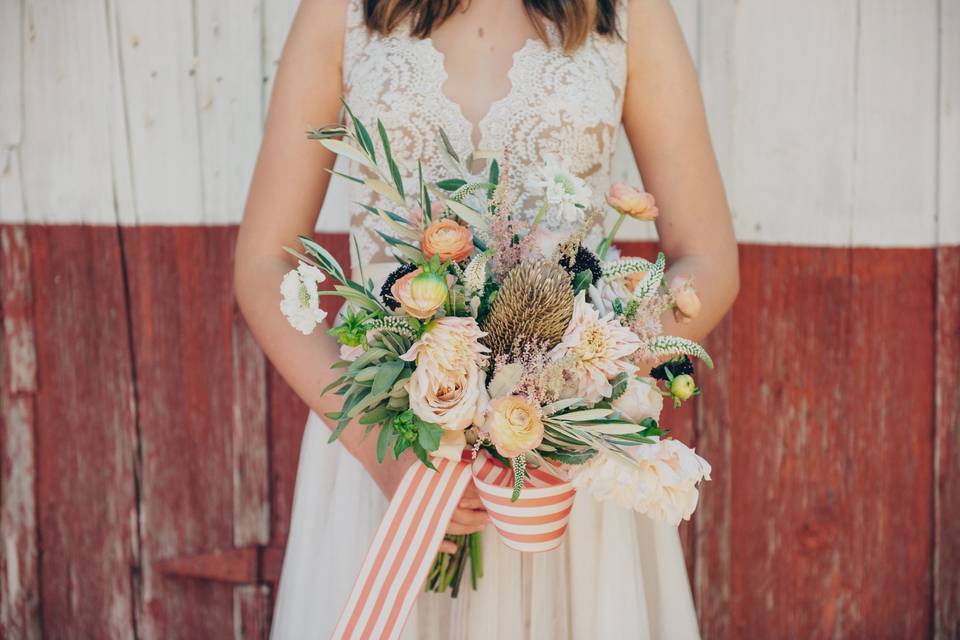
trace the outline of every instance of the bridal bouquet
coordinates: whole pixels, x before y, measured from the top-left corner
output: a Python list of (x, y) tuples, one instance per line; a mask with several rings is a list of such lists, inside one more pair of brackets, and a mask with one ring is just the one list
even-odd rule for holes
[[(308, 237), (300, 237), (299, 266), (283, 278), (281, 308), (291, 324), (306, 335), (324, 319), (318, 297), (331, 294), (346, 300), (338, 325), (328, 331), (340, 341), (339, 377), (325, 390), (343, 396), (342, 409), (326, 416), (336, 422), (331, 442), (352, 422), (375, 434), (377, 459), (411, 450), (431, 470), (439, 461), (483, 460), (474, 476), (495, 525), (507, 543), (523, 550), (532, 537), (515, 528), (518, 515), (509, 509), (529, 492), (552, 491), (563, 520), (554, 537), (562, 536), (575, 489), (673, 524), (690, 517), (698, 501), (698, 484), (709, 477), (710, 465), (682, 443), (667, 436), (658, 419), (665, 397), (678, 405), (698, 393), (690, 356), (713, 366), (705, 349), (690, 340), (662, 334), (661, 316), (672, 311), (680, 321), (695, 316), (701, 304), (689, 279), (666, 281), (664, 254), (651, 261), (637, 257), (608, 260), (612, 238), (626, 216), (652, 221), (658, 213), (651, 195), (621, 184), (612, 185), (605, 199), (620, 215), (617, 225), (597, 247), (587, 247), (587, 234), (603, 214), (590, 205), (590, 188), (556, 159), (531, 169), (524, 185), (543, 199), (533, 212), (518, 210), (496, 159), (482, 182), (475, 181), (442, 132), (438, 132), (451, 170), (449, 178), (428, 184), (421, 169), (415, 191), (402, 181), (383, 125), (378, 122), (379, 149), (365, 126), (346, 108), (352, 127), (336, 126), (310, 131), (310, 136), (360, 166), (360, 176), (344, 176), (378, 193), (391, 208), (364, 207), (380, 220), (381, 236), (396, 256), (396, 268), (379, 287), (360, 270), (353, 280), (328, 251)], [(455, 593), (468, 558), (474, 587), (482, 571), (478, 535), (451, 537), (461, 550), (451, 557), (440, 553), (428, 575), (427, 588)], [(330, 291), (317, 287), (327, 276), (335, 280)]]

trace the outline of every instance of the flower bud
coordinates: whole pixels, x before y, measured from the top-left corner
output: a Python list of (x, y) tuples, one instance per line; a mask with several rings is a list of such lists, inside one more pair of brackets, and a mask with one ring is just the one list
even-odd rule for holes
[(431, 318), (443, 305), (447, 298), (448, 290), (445, 280), (440, 274), (424, 272), (419, 268), (396, 281), (391, 289), (391, 294), (400, 304), (403, 311), (411, 316), (424, 320)]
[(675, 308), (674, 310), (676, 319), (681, 322), (689, 321), (698, 315), (702, 307), (702, 304), (693, 286), (692, 278), (681, 276), (675, 276), (670, 283), (670, 290), (674, 300)]
[(682, 401), (686, 401), (696, 393), (697, 389), (696, 384), (692, 376), (688, 374), (683, 374), (673, 378), (669, 387), (671, 395), (678, 400)]

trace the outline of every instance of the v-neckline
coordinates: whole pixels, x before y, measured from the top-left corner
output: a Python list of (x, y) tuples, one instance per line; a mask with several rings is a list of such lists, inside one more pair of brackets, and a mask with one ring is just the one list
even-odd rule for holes
[[(481, 118), (475, 123), (467, 118), (460, 103), (452, 98), (446, 93), (445, 86), (449, 78), (449, 74), (446, 64), (446, 53), (437, 48), (432, 38), (428, 36), (421, 39), (422, 44), (432, 53), (438, 68), (439, 82), (437, 89), (439, 99), (453, 116), (466, 135), (463, 143), (467, 145), (470, 154), (475, 154), (481, 151), (493, 151), (497, 149), (488, 149), (485, 145), (489, 144), (488, 135), (488, 120), (495, 115), (501, 106), (512, 100), (519, 89), (513, 77), (522, 62), (523, 57), (538, 46), (542, 47), (546, 46), (542, 40), (536, 37), (529, 38), (511, 54), (511, 59), (506, 75), (509, 84), (508, 91), (502, 96), (490, 102)], [(474, 175), (479, 175), (487, 169), (485, 165), (475, 172), (468, 166), (467, 170)], [(552, 32), (548, 27), (548, 37), (552, 37)]]

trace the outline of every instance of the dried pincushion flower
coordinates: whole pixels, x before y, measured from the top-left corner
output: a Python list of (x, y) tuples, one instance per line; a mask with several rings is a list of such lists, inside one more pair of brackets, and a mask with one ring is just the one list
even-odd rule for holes
[(559, 343), (570, 321), (573, 312), (574, 296), (570, 277), (564, 269), (556, 264), (544, 261), (524, 263), (511, 270), (505, 278), (490, 311), (481, 327), (488, 335), (481, 340), (490, 348), (494, 355), (510, 355), (514, 344), (521, 344), (526, 341), (535, 341), (547, 350)]

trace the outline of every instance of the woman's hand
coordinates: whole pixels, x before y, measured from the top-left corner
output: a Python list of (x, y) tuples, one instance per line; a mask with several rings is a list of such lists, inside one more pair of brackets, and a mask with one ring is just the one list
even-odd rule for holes
[[(474, 483), (470, 481), (454, 512), (446, 531), (450, 535), (465, 535), (482, 531), (489, 522), (489, 516), (481, 502)], [(399, 460), (385, 461), (376, 472), (375, 479), (386, 497), (392, 499), (404, 475), (412, 464), (421, 464), (414, 456), (404, 452)], [(457, 550), (457, 546), (449, 540), (443, 540), (439, 548), (440, 552), (454, 554)]]
[[(465, 535), (482, 531), (489, 522), (489, 516), (481, 502), (475, 486), (471, 479), (457, 507), (454, 511), (451, 521), (448, 526), (446, 533), (452, 535)], [(443, 540), (439, 548), (440, 552), (454, 554), (457, 550), (457, 546), (449, 540)]]

